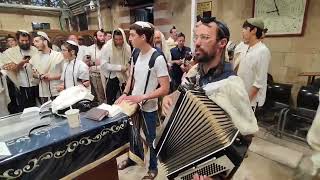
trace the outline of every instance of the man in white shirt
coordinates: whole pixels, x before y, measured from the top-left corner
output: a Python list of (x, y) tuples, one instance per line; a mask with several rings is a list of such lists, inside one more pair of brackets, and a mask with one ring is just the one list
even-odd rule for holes
[(50, 99), (52, 100), (60, 94), (55, 87), (62, 83), (60, 80), (64, 63), (62, 54), (53, 50), (49, 48), (50, 44), (50, 40), (48, 36), (45, 32), (38, 31), (36, 35), (33, 40), (35, 47), (38, 49), (39, 53), (30, 61), (33, 66), (34, 73), (34, 77), (40, 79), (39, 88), (39, 96), (41, 99), (41, 103), (44, 103)]
[(112, 39), (105, 44), (102, 49), (101, 72), (104, 77), (102, 82), (105, 88), (106, 96), (108, 104), (113, 104), (117, 98), (117, 94), (122, 92), (124, 86), (127, 81), (127, 74), (126, 74), (128, 62), (129, 62), (131, 53), (131, 48), (127, 42), (124, 31), (120, 28), (113, 31)]
[(90, 59), (85, 63), (89, 66), (90, 74), (90, 78), (92, 94), (95, 96), (95, 100), (96, 100), (100, 103), (101, 103), (106, 99), (105, 96), (105, 91), (103, 87), (102, 81), (102, 77), (105, 80), (104, 76), (101, 77), (100, 67), (101, 61), (101, 52), (102, 48), (105, 43), (105, 37), (104, 30), (103, 29), (96, 31), (94, 34), (95, 43), (87, 48), (87, 55), (89, 55)]
[[(141, 113), (143, 118), (142, 121), (146, 128), (143, 128), (146, 139), (150, 152), (149, 170), (147, 174), (143, 179), (154, 179), (157, 175), (158, 171), (156, 154), (152, 144), (156, 136), (156, 122), (158, 117), (157, 113), (158, 105), (158, 98), (168, 94), (169, 90), (169, 76), (166, 62), (163, 56), (158, 53), (152, 46), (154, 30), (150, 24), (146, 22), (138, 21), (130, 26), (130, 34), (129, 38), (134, 48), (140, 49), (139, 55), (135, 63), (133, 61), (134, 68), (126, 86), (122, 96), (118, 99), (116, 103), (121, 103), (121, 101), (126, 100), (141, 104)], [(123, 169), (131, 165), (129, 160), (125, 160), (119, 164), (118, 169)], [(150, 70), (149, 61), (154, 60), (154, 65)], [(153, 54), (158, 54), (155, 59), (150, 59), (155, 55)], [(128, 94), (133, 86), (132, 95)], [(132, 150), (131, 147), (135, 145), (130, 143), (130, 151)], [(139, 160), (143, 162), (143, 159)]]
[(250, 99), (252, 107), (256, 108), (258, 106), (262, 106), (265, 102), (267, 86), (267, 77), (268, 69), (271, 58), (270, 52), (268, 48), (261, 42), (260, 38), (262, 37), (264, 28), (264, 24), (262, 20), (255, 18), (250, 18), (244, 22), (243, 27), (242, 33), (243, 37), (243, 42), (248, 45), (248, 49), (240, 54), (240, 61), (239, 68), (237, 73), (239, 77), (241, 77), (244, 83)]
[(62, 82), (63, 80), (63, 84), (62, 84), (57, 87), (58, 91), (62, 91), (63, 90), (74, 86), (83, 85), (84, 87), (88, 87), (90, 86), (89, 75), (89, 69), (87, 65), (82, 61), (76, 59), (76, 55), (78, 52), (78, 45), (76, 42), (68, 40), (67, 42), (62, 45), (62, 53), (65, 60), (66, 61), (64, 65), (63, 71), (61, 77)]
[(16, 38), (18, 42), (18, 46), (15, 46), (6, 50), (3, 54), (1, 65), (3, 69), (8, 70), (7, 73), (9, 79), (13, 82), (16, 87), (19, 87), (19, 91), (20, 95), (17, 94), (16, 98), (17, 106), (16, 108), (21, 111), (25, 108), (36, 106), (36, 100), (39, 96), (39, 91), (38, 87), (39, 81), (33, 78), (32, 66), (29, 62), (38, 52), (36, 48), (31, 45), (31, 35), (27, 31), (23, 30), (19, 30), (16, 34)]
[(169, 50), (175, 47), (176, 47), (177, 43), (177, 41), (176, 43), (178, 37), (177, 36), (177, 30), (175, 26), (174, 26), (170, 29), (169, 33), (170, 31), (170, 36), (166, 42), (167, 42), (167, 47), (168, 45)]

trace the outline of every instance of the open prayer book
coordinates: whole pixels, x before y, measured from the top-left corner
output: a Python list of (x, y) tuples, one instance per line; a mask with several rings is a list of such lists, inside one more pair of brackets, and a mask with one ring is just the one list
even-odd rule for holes
[(113, 117), (117, 115), (123, 111), (121, 110), (120, 106), (116, 105), (109, 105), (104, 103), (100, 105), (96, 108), (106, 110), (109, 112), (108, 117)]
[(97, 108), (105, 110), (107, 110), (109, 113), (108, 117), (113, 117), (120, 113), (123, 113), (129, 116), (130, 116), (135, 113), (138, 107), (138, 105), (137, 104), (133, 104), (129, 102), (125, 101), (123, 101), (119, 104), (115, 105), (109, 105), (104, 103), (97, 107)]
[(23, 111), (23, 112), (20, 117), (22, 119), (31, 118), (39, 116), (40, 113), (44, 112), (49, 111), (49, 109), (51, 106), (52, 101), (50, 100), (48, 101), (39, 107), (33, 107), (25, 108)]

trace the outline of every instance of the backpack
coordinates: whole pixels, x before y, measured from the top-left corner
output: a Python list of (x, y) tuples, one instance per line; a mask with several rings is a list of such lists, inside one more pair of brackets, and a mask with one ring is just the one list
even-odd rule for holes
[[(160, 55), (163, 55), (157, 51), (154, 51), (149, 61), (148, 67), (149, 66), (147, 77), (144, 90), (144, 94), (146, 93), (147, 87), (149, 80), (151, 72), (151, 69), (154, 67), (155, 61)], [(131, 57), (133, 61), (133, 65), (135, 65), (139, 55), (140, 51), (140, 49), (135, 48), (132, 53), (132, 56)], [(133, 69), (131, 81), (131, 85), (132, 87), (134, 73), (134, 66)], [(134, 88), (131, 88), (131, 89), (132, 90)]]

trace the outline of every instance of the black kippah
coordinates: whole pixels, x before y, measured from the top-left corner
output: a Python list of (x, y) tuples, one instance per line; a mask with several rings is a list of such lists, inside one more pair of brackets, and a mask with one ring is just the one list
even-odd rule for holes
[(229, 41), (230, 36), (230, 32), (228, 27), (226, 27), (228, 26), (215, 18), (217, 17), (205, 16), (200, 18), (199, 18), (202, 23), (208, 24), (212, 22), (215, 22), (217, 25), (219, 29), (222, 33), (223, 37), (221, 38), (225, 38)]

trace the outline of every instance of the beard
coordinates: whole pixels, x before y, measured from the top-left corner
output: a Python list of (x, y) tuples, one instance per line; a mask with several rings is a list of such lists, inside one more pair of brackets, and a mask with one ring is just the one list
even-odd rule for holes
[[(212, 53), (207, 52), (203, 49), (200, 47), (196, 47), (195, 52), (196, 50), (195, 56), (195, 60), (196, 60), (200, 63), (207, 63), (213, 60), (216, 56), (216, 54), (214, 50)], [(201, 56), (199, 53), (196, 53), (200, 51), (201, 52)]]
[(31, 45), (29, 44), (19, 44), (20, 49), (25, 50), (29, 50)]
[(162, 49), (162, 45), (161, 42), (159, 43), (155, 43), (154, 46), (158, 48)]
[(105, 43), (105, 41), (102, 41), (98, 40), (96, 44), (97, 44), (98, 49), (101, 49)]

